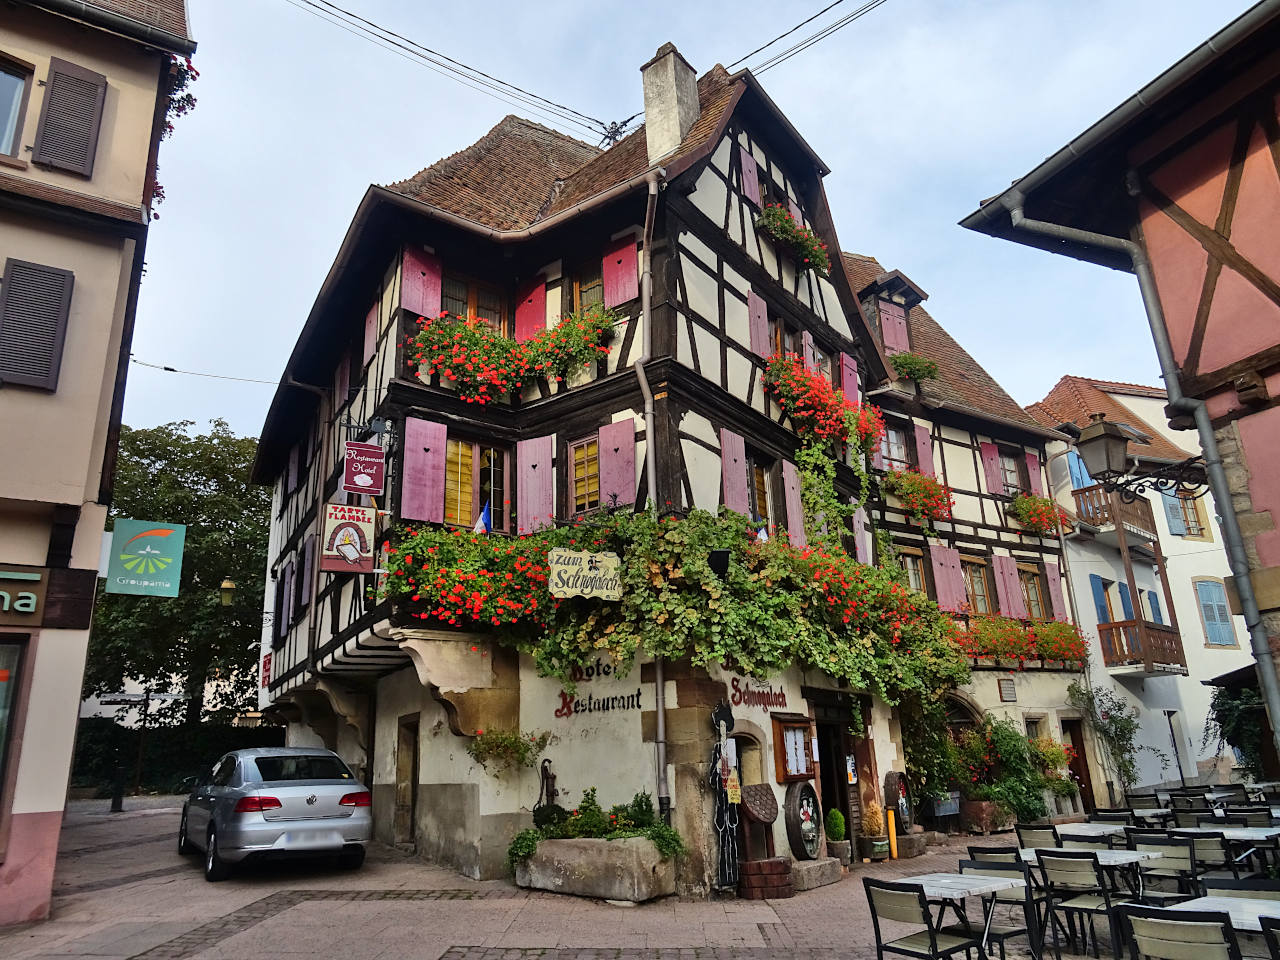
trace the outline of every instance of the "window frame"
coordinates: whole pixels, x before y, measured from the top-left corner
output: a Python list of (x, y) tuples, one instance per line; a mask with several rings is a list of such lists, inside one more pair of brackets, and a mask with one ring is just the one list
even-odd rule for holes
[(27, 62), (0, 50), (0, 68), (22, 78), (23, 84), (16, 120), (12, 150), (8, 152), (0, 151), (0, 165), (12, 166), (21, 169), (27, 169), (29, 165), (21, 156), (23, 135), (27, 114), (30, 104), (31, 91), (34, 83), (35, 65)]
[[(1024, 562), (1017, 562), (1016, 567), (1025, 605), (1027, 612), (1027, 619), (1035, 621), (1045, 621), (1053, 619), (1051, 607), (1049, 603), (1046, 579), (1042, 568), (1038, 563)], [(1037, 596), (1036, 603), (1040, 611), (1040, 616), (1033, 616), (1032, 611), (1032, 599), (1030, 595), (1028, 577), (1034, 584)]]
[(1180, 504), (1183, 522), (1187, 532), (1180, 536), (1185, 539), (1207, 542), (1213, 541), (1211, 531), (1201, 507), (1201, 500), (1187, 491), (1179, 489), (1175, 494)]
[[(961, 571), (970, 615), (985, 616), (993, 615), (992, 602), (993, 596), (990, 561), (984, 557), (962, 554), (960, 558)], [(983, 599), (986, 609), (979, 610), (975, 601), (975, 594), (972, 588), (972, 581), (969, 567), (980, 567), (983, 587)]]
[[(917, 462), (912, 424), (890, 418), (885, 418), (885, 430), (879, 450), (881, 460), (885, 471), (898, 470), (909, 470), (918, 466)], [(900, 460), (891, 456), (890, 431), (897, 431), (901, 433), (904, 458)]]
[[(813, 779), (816, 772), (816, 765), (812, 747), (812, 725), (809, 718), (798, 714), (771, 714), (775, 768), (775, 778), (777, 783), (789, 783)], [(785, 739), (788, 730), (793, 731), (802, 731), (802, 740), (806, 769), (802, 772), (792, 773), (788, 768)]]
[[(592, 273), (593, 266), (591, 262), (584, 262), (575, 273), (572, 284), (572, 299), (574, 312), (579, 313), (587, 306), (598, 304), (603, 307), (604, 303), (603, 262), (601, 258), (597, 258), (594, 262), (594, 273)], [(589, 289), (594, 286), (598, 286), (599, 292), (599, 300), (593, 300), (588, 304), (584, 304), (581, 293), (584, 288)], [(593, 282), (584, 283), (584, 279), (591, 280), (593, 278)]]
[[(894, 544), (895, 551), (900, 558), (909, 557), (913, 566), (918, 570), (918, 577), (921, 585), (917, 591), (931, 597), (923, 550), (917, 547)], [(902, 566), (908, 577), (908, 587), (912, 589), (918, 589), (911, 585), (911, 570), (905, 562)]]
[[(445, 287), (448, 282), (461, 283), (467, 288), (467, 303), (465, 319), (470, 320), (483, 319), (486, 324), (497, 333), (505, 337), (511, 337), (512, 311), (500, 285), (483, 280), (474, 275), (446, 269), (441, 274), (441, 309), (444, 309), (443, 303)], [(482, 287), (493, 292), (500, 310), (496, 323), (488, 318), (479, 318), (477, 312), (478, 307), (479, 291)]]
[[(997, 444), (998, 466), (1000, 470), (1002, 485), (1001, 495), (1011, 499), (1030, 492), (1030, 480), (1024, 451)], [(1017, 487), (1011, 489), (1006, 472), (1005, 462), (1006, 458), (1010, 461), (1017, 476)]]
[[(1240, 649), (1240, 639), (1237, 632), (1226, 589), (1225, 581), (1220, 578), (1201, 576), (1191, 577), (1192, 592), (1196, 599), (1197, 612), (1199, 617), (1204, 638), (1204, 649), (1225, 650)], [(1208, 582), (1217, 584), (1222, 588), (1227, 609), (1227, 618), (1226, 623), (1231, 632), (1233, 642), (1229, 644), (1212, 642), (1204, 612), (1204, 607), (1200, 599), (1199, 586), (1200, 582)]]
[[(777, 476), (776, 463), (761, 455), (748, 450), (746, 458), (747, 470), (748, 504), (752, 512), (750, 519), (754, 525), (758, 518), (768, 528), (776, 527), (781, 518), (777, 516), (776, 510), (778, 503), (775, 486)], [(766, 500), (766, 510), (760, 513), (758, 499), (762, 484)], [(762, 475), (758, 479), (757, 470)]]
[[(483, 507), (481, 500), (481, 450), (488, 449), (501, 453), (504, 483), (502, 502), (491, 504), (491, 532), (510, 532), (510, 515), (509, 502), (511, 451), (507, 446), (447, 434), (446, 440), (444, 497), (445, 511), (443, 526), (469, 530), (473, 528)], [(447, 519), (449, 488), (447, 471), (451, 447), (453, 443), (470, 445), (471, 449), (471, 519), (467, 522)]]
[[(579, 517), (598, 512), (604, 508), (600, 462), (601, 451), (598, 431), (566, 444), (566, 513), (568, 517)], [(577, 484), (577, 450), (583, 450), (584, 469), (590, 456), (586, 451), (590, 444), (595, 444), (595, 485), (596, 501), (595, 505), (578, 509)], [(590, 484), (591, 474), (584, 471), (584, 480), (587, 484), (586, 490), (588, 503), (590, 498)]]

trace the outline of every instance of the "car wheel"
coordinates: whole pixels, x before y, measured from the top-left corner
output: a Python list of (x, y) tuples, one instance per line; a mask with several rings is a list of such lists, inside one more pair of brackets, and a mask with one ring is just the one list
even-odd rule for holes
[(339, 864), (342, 868), (350, 870), (359, 869), (365, 861), (366, 851), (364, 846), (360, 845), (351, 847), (343, 851), (339, 858)]
[(230, 875), (231, 865), (222, 859), (218, 849), (216, 830), (211, 826), (208, 833), (206, 845), (204, 871), (205, 879), (210, 882), (217, 882), (225, 879)]
[(195, 848), (190, 842), (188, 836), (188, 821), (186, 808), (183, 809), (178, 836), (178, 854), (181, 856), (194, 852)]

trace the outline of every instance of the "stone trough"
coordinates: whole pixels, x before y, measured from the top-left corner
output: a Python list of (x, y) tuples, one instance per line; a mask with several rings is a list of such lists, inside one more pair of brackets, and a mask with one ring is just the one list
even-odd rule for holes
[(613, 840), (593, 839), (545, 840), (539, 843), (533, 856), (516, 867), (517, 886), (552, 892), (610, 900), (640, 902), (676, 893), (674, 859), (663, 860), (652, 842), (643, 837)]

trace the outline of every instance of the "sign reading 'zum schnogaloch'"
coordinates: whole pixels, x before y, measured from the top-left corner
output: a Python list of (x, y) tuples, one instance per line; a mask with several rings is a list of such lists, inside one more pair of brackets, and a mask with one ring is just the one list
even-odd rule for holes
[(548, 552), (548, 581), (550, 593), (556, 598), (567, 598), (576, 596), (610, 600), (620, 600), (622, 596), (620, 577), (620, 558), (613, 552), (578, 552), (555, 547)]

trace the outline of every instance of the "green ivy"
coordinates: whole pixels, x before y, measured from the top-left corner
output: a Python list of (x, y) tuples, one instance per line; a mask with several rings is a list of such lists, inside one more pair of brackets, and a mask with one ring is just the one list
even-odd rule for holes
[(1217, 687), (1212, 696), (1202, 742), (1202, 749), (1214, 743), (1216, 752), (1220, 754), (1224, 745), (1229, 745), (1239, 751), (1239, 764), (1246, 776), (1255, 781), (1263, 779), (1262, 758), (1262, 732), (1266, 725), (1264, 705), (1257, 688), (1243, 688), (1234, 692), (1224, 687)]
[(481, 730), (467, 743), (466, 751), (483, 769), (497, 776), (519, 767), (533, 767), (550, 742), (556, 739), (548, 730), (538, 733), (522, 733), (511, 730)]

